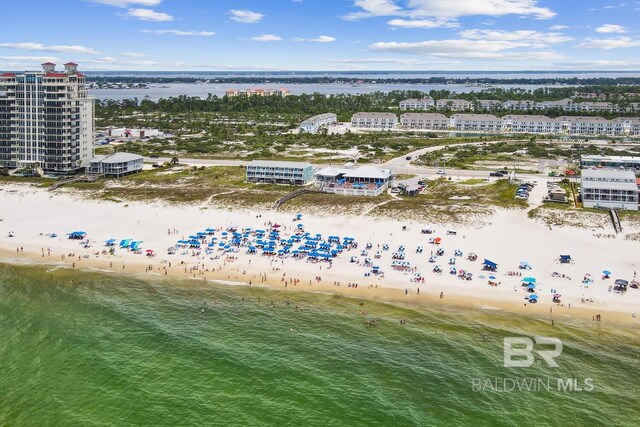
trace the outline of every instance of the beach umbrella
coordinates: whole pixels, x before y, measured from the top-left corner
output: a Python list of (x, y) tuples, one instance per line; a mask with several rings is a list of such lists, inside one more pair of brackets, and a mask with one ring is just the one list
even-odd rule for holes
[(603, 274), (608, 276), (612, 274), (609, 270), (603, 270)]
[(531, 290), (536, 288), (536, 285), (534, 283), (530, 283), (527, 285), (528, 289), (532, 289)]
[(522, 282), (531, 284), (536, 283), (536, 279), (532, 277), (526, 277), (524, 278), (523, 278)]
[(491, 280), (496, 280), (496, 277), (494, 276), (489, 276), (488, 278)]
[(534, 300), (534, 301), (538, 299), (538, 295), (534, 294), (533, 294), (528, 297), (530, 301), (533, 300)]

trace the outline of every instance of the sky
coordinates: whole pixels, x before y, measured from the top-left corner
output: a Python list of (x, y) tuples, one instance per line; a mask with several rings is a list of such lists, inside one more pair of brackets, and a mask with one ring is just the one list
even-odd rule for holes
[(3, 23), (0, 29), (0, 70), (11, 71), (38, 69), (41, 62), (50, 61), (60, 64), (70, 61), (80, 63), (79, 70), (176, 71), (305, 70), (312, 71), (351, 70), (640, 70), (640, 1), (580, 0), (56, 0), (3, 1), (2, 8)]

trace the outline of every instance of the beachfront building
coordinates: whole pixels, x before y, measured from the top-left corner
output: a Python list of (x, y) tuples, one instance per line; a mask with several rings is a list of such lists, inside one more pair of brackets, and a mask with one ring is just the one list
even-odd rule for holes
[(562, 130), (562, 126), (560, 122), (555, 119), (539, 115), (507, 115), (502, 118), (504, 131), (510, 133), (541, 133), (545, 134), (554, 133), (560, 133)]
[(558, 109), (567, 111), (571, 111), (568, 109), (572, 108), (573, 101), (569, 97), (564, 99), (555, 101), (546, 101), (535, 103), (533, 105), (534, 109)]
[(88, 170), (89, 173), (103, 175), (107, 177), (120, 177), (136, 173), (141, 172), (143, 168), (143, 157), (139, 155), (125, 152), (119, 152), (113, 154), (97, 156), (90, 160), (90, 164)]
[(226, 90), (226, 96), (230, 98), (242, 96), (250, 97), (255, 96), (274, 96), (285, 97), (291, 94), (289, 90), (285, 88), (271, 89), (253, 88), (248, 89), (230, 89)]
[(598, 168), (621, 169), (625, 169), (640, 170), (640, 157), (624, 156), (587, 155), (581, 155), (580, 167), (585, 168)]
[(59, 175), (74, 174), (87, 167), (94, 154), (94, 99), (88, 96), (85, 75), (78, 72), (76, 64), (71, 62), (64, 64), (64, 72), (55, 71), (56, 64), (47, 62), (42, 64), (42, 71), (26, 71), (20, 74), (6, 73), (0, 75), (0, 165), (10, 169), (27, 168), (39, 170), (45, 173)]
[(342, 195), (359, 196), (377, 196), (387, 190), (392, 176), (390, 169), (383, 169), (371, 166), (364, 166), (357, 168), (348, 168), (328, 167), (321, 169), (316, 172), (316, 184), (318, 188), (325, 192)]
[(396, 115), (392, 113), (366, 112), (358, 112), (353, 115), (351, 119), (351, 126), (355, 128), (372, 129), (393, 129), (397, 127), (398, 119)]
[(304, 162), (274, 161), (266, 160), (254, 160), (247, 165), (246, 172), (246, 178), (248, 182), (257, 183), (267, 183), (297, 185), (306, 185), (312, 182), (314, 178), (313, 168), (311, 164)]
[(299, 129), (301, 133), (310, 133), (314, 134), (318, 132), (321, 128), (336, 124), (337, 122), (337, 115), (332, 113), (326, 113), (324, 114), (320, 114), (309, 118), (305, 120), (300, 124)]
[(639, 192), (634, 172), (625, 170), (603, 170), (583, 169), (581, 176), (581, 191), (583, 206), (586, 208), (604, 208), (631, 210), (638, 211), (638, 194)]
[(442, 110), (457, 111), (463, 111), (472, 109), (472, 102), (462, 99), (438, 99), (436, 103), (437, 108)]
[(503, 120), (493, 115), (485, 114), (455, 114), (450, 117), (450, 128), (459, 131), (491, 132), (501, 132)]
[(581, 102), (577, 103), (572, 103), (567, 105), (564, 109), (565, 111), (584, 112), (616, 112), (620, 111), (619, 106), (610, 102)]
[(401, 115), (400, 120), (401, 127), (406, 130), (446, 130), (449, 126), (449, 118), (442, 114), (438, 113), (405, 113)]
[(435, 107), (435, 102), (433, 98), (429, 97), (418, 99), (407, 99), (399, 102), (399, 106), (400, 110), (428, 110)]

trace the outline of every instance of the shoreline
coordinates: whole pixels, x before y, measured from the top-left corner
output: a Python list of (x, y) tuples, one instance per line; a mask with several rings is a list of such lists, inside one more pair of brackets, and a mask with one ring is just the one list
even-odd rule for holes
[[(445, 234), (452, 225), (436, 224), (437, 234), (421, 234), (422, 224), (409, 221), (378, 219), (360, 216), (326, 217), (306, 213), (301, 221), (311, 234), (354, 236), (360, 245), (357, 249), (346, 250), (329, 263), (245, 254), (246, 247), (239, 247), (240, 253), (227, 254), (218, 249), (207, 255), (189, 249), (169, 256), (164, 250), (180, 239), (208, 227), (216, 228), (215, 235), (219, 237), (227, 224), (236, 223), (239, 229), (246, 227), (263, 228), (270, 222), (282, 224), (282, 235), (293, 234), (297, 221), (292, 221), (290, 213), (270, 210), (258, 212), (224, 210), (213, 206), (175, 205), (132, 202), (125, 205), (87, 199), (72, 191), (48, 192), (42, 189), (18, 185), (0, 186), (0, 263), (58, 265), (80, 270), (147, 278), (166, 276), (172, 278), (264, 285), (276, 290), (322, 292), (404, 306), (446, 306), (489, 311), (496, 309), (556, 323), (571, 318), (589, 321), (599, 314), (604, 322), (632, 325), (640, 320), (640, 289), (630, 289), (623, 295), (606, 290), (617, 277), (630, 279), (636, 269), (635, 256), (639, 243), (619, 238), (596, 238), (597, 224), (591, 230), (563, 227), (552, 229), (528, 219), (525, 211), (497, 210), (492, 216), (471, 221), (471, 226), (456, 226), (457, 235)], [(110, 238), (143, 240), (142, 250), (153, 249), (158, 254), (151, 259), (117, 247), (113, 256), (105, 252), (104, 241)], [(538, 278), (536, 293), (541, 296), (536, 305), (526, 302), (527, 292), (520, 284), (522, 277), (511, 274), (525, 258), (533, 264), (533, 270), (521, 270), (522, 275)], [(371, 270), (362, 264), (364, 245), (372, 242), (371, 259), (377, 247), (387, 243), (391, 248), (374, 261), (385, 273), (381, 275), (364, 275)], [(437, 247), (427, 243), (430, 236), (441, 236), (446, 253), (439, 261), (446, 273), (432, 274), (429, 253)], [(466, 255), (456, 258), (456, 268), (474, 273), (469, 282), (449, 274), (447, 261), (456, 248)], [(406, 246), (406, 259), (411, 262), (409, 269), (394, 269), (391, 255), (399, 245)], [(87, 249), (65, 235), (75, 230), (85, 230), (88, 234)], [(483, 257), (499, 263), (498, 273), (482, 271), (480, 264)], [(573, 254), (574, 264), (559, 265), (555, 257), (564, 253)], [(606, 268), (614, 272), (610, 281), (600, 280), (599, 271)], [(587, 272), (593, 273), (593, 283), (584, 284), (579, 279)], [(485, 276), (495, 274), (499, 286), (488, 286)], [(562, 294), (562, 304), (550, 301), (554, 291)], [(465, 257), (475, 251), (479, 257), (474, 263)], [(416, 246), (424, 246), (424, 253), (417, 252)], [(8, 238), (8, 231), (13, 231), (16, 237)], [(419, 273), (424, 282), (413, 279)], [(55, 231), (59, 237), (46, 236)]]
[[(353, 288), (322, 283), (303, 283), (289, 287), (273, 280), (250, 284), (248, 275), (240, 275), (231, 270), (212, 272), (200, 275), (182, 274), (177, 270), (170, 271), (167, 275), (145, 270), (147, 264), (135, 263), (127, 263), (124, 271), (117, 268), (109, 268), (104, 260), (82, 260), (74, 267), (71, 260), (60, 261), (39, 257), (33, 252), (23, 252), (17, 257), (4, 249), (0, 248), (0, 263), (13, 266), (28, 267), (51, 267), (46, 271), (52, 273), (59, 269), (104, 275), (114, 274), (121, 277), (128, 277), (135, 280), (152, 281), (177, 280), (184, 283), (195, 281), (226, 286), (238, 286), (263, 288), (280, 293), (295, 292), (330, 295), (391, 305), (400, 308), (420, 311), (424, 309), (457, 310), (471, 310), (488, 315), (492, 312), (515, 315), (522, 315), (532, 320), (559, 325), (584, 326), (590, 324), (594, 326), (631, 326), (640, 323), (640, 318), (634, 318), (627, 313), (594, 307), (540, 304), (522, 304), (493, 298), (473, 297), (462, 295), (446, 295), (441, 299), (438, 292), (427, 287), (419, 294), (405, 295), (402, 289), (390, 287), (364, 287)], [(597, 314), (602, 315), (602, 321), (594, 321), (593, 317)]]

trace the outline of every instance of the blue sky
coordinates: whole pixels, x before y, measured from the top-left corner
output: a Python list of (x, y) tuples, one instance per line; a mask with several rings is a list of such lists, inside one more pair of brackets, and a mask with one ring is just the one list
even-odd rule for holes
[(0, 34), (0, 70), (33, 69), (46, 60), (61, 63), (71, 60), (79, 63), (82, 70), (559, 70), (640, 70), (640, 1), (578, 0), (56, 0), (31, 0), (27, 2), (2, 2), (3, 25)]

